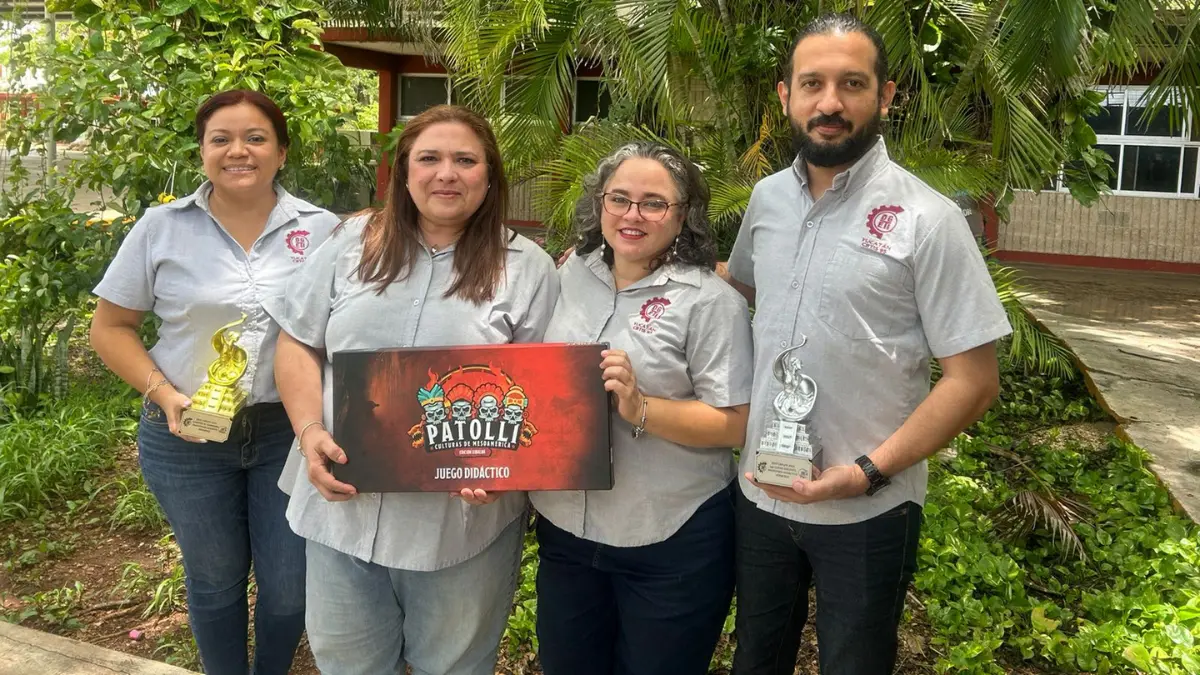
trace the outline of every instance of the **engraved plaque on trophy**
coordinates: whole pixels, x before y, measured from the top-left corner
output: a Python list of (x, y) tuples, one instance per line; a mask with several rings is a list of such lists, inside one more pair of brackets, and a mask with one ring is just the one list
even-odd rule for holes
[(755, 452), (753, 474), (756, 481), (765, 484), (790, 487), (795, 479), (813, 479), (813, 465), (819, 466), (821, 446), (812, 421), (806, 421), (816, 403), (817, 387), (815, 381), (802, 372), (802, 362), (791, 353), (803, 346), (806, 340), (778, 354), (773, 364), (773, 374), (785, 387), (773, 400), (774, 415), (767, 424)]
[(212, 338), (212, 344), (218, 355), (208, 368), (206, 378), (197, 391), (191, 398), (192, 405), (181, 412), (179, 432), (184, 435), (222, 443), (228, 439), (236, 416), (244, 406), (248, 394), (239, 386), (239, 381), (246, 371), (247, 363), (247, 352), (237, 344), (240, 334), (235, 328), (245, 322), (247, 316), (243, 313), (239, 319), (218, 329)]

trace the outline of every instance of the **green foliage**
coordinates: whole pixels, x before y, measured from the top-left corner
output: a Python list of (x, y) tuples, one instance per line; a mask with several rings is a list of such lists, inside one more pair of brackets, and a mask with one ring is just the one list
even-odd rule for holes
[(31, 620), (35, 620), (47, 626), (65, 630), (78, 630), (84, 625), (73, 615), (82, 600), (84, 588), (81, 582), (76, 581), (73, 585), (53, 590), (39, 592), (21, 598), (24, 607), (14, 612), (1, 614), (0, 618), (11, 623), (21, 624)]
[(175, 563), (172, 567), (169, 575), (157, 583), (152, 591), (150, 600), (142, 616), (147, 617), (154, 615), (165, 615), (180, 611), (186, 611), (186, 598), (185, 573), (182, 564)]
[(509, 663), (527, 664), (535, 659), (538, 649), (538, 642), (536, 630), (537, 601), (536, 592), (536, 581), (538, 566), (538, 545), (535, 533), (531, 530), (526, 533), (521, 561), (520, 575), (512, 609), (503, 638)]
[(65, 501), (83, 496), (95, 488), (92, 482), (97, 471), (113, 465), (112, 448), (131, 441), (136, 427), (124, 386), (111, 377), (98, 384), (80, 388), (43, 415), (35, 417), (18, 417), (0, 427), (0, 521), (33, 518), (51, 508), (60, 507)]
[[(82, 307), (114, 253), (128, 221), (105, 222), (74, 212), (61, 194), (52, 194), (35, 201), (10, 201), (0, 195), (0, 394), (0, 420), (14, 413), (28, 413), (52, 398), (63, 398), (67, 388), (67, 350)], [(53, 356), (47, 352), (53, 346)]]
[(134, 472), (128, 476), (118, 480), (111, 484), (118, 492), (110, 521), (111, 526), (132, 530), (161, 531), (167, 526), (167, 521), (157, 500), (147, 487), (140, 472)]
[(203, 181), (193, 127), (196, 107), (209, 95), (226, 89), (247, 88), (264, 92), (280, 105), (288, 119), (292, 144), (280, 181), (292, 192), (327, 208), (351, 210), (359, 206), (373, 183), (369, 149), (355, 146), (339, 129), (351, 125), (353, 104), (349, 99), (345, 71), (336, 58), (316, 48), (325, 11), (313, 0), (252, 1), (176, 0), (161, 3), (148, 0), (75, 1), (70, 7), (80, 24), (50, 51), (32, 34), (15, 39), (9, 76), (14, 82), (38, 67), (47, 83), (36, 90), (37, 102), (28, 115), (10, 117), (3, 146), (24, 156), (51, 132), (60, 140), (80, 139), (86, 142), (86, 159), (72, 164), (68, 176), (61, 177), (58, 189), (86, 187), (117, 195), (107, 206), (135, 217), (161, 193), (187, 194)]
[(74, 551), (78, 537), (78, 533), (71, 533), (60, 539), (44, 537), (31, 546), (22, 545), (15, 536), (10, 534), (6, 545), (8, 559), (2, 564), (5, 572), (11, 573), (30, 568), (46, 561), (62, 558), (69, 555)]
[[(1171, 512), (1170, 498), (1147, 468), (1143, 451), (1113, 438), (1101, 447), (1031, 441), (1030, 431), (1097, 417), (1097, 410), (1081, 385), (1048, 378), (1026, 378), (1020, 369), (1007, 370), (1000, 404), (954, 444), (955, 456), (946, 462), (932, 462), (916, 585), (935, 633), (934, 646), (944, 656), (936, 663), (940, 673), (1005, 673), (1005, 665), (1021, 661), (1069, 672), (1128, 672), (1131, 666), (1152, 673), (1195, 673), (1200, 654), (1193, 645), (1200, 632), (1200, 529)], [(1082, 508), (1070, 525), (1085, 555), (1071, 555), (1048, 520), (1041, 520), (1014, 542), (1003, 529), (1004, 506), (1017, 494), (1038, 489), (1048, 500), (1067, 493)]]
[(881, 32), (899, 91), (883, 129), (895, 160), (947, 195), (993, 196), (1002, 208), (1014, 188), (1038, 189), (1061, 171), (1072, 194), (1086, 205), (1103, 193), (1112, 171), (1084, 118), (1096, 109), (1097, 95), (1088, 88), (1104, 74), (1130, 77), (1151, 62), (1167, 64), (1152, 84), (1153, 105), (1200, 100), (1200, 73), (1194, 57), (1200, 47), (1200, 7), (1166, 9), (1158, 0), (970, 3), (933, 0), (878, 0), (868, 3), (796, 3), (785, 0), (679, 2), (675, 0), (404, 0), (400, 2), (337, 0), (331, 7), (336, 14), (379, 30), (423, 39), (429, 53), (449, 65), (463, 99), (495, 120), (508, 166), (516, 176), (548, 178), (546, 203), (564, 207), (549, 195), (570, 192), (548, 163), (566, 153), (569, 136), (591, 133), (590, 125), (573, 125), (570, 117), (576, 67), (599, 66), (612, 99), (612, 122), (646, 130), (660, 138), (706, 155), (706, 174), (725, 216), (742, 210), (733, 205), (763, 172), (784, 167), (792, 158), (789, 129), (774, 92), (794, 34), (820, 11), (853, 11)]
[(159, 638), (154, 653), (156, 657), (162, 657), (165, 662), (194, 672), (203, 672), (198, 650), (195, 640), (188, 626), (184, 626)]

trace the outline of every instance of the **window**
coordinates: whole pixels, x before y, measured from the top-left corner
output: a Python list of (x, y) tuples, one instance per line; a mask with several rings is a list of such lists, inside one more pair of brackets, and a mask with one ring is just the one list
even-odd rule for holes
[(1098, 135), (1097, 148), (1112, 156), (1116, 175), (1109, 187), (1119, 194), (1167, 195), (1198, 197), (1200, 193), (1197, 183), (1197, 154), (1200, 149), (1200, 129), (1190, 129), (1190, 118), (1178, 108), (1174, 109), (1176, 125), (1173, 129), (1170, 123), (1171, 110), (1166, 106), (1151, 118), (1144, 118), (1146, 107), (1146, 87), (1115, 87), (1106, 90), (1101, 112), (1088, 120)]
[(600, 79), (576, 79), (576, 87), (574, 105), (573, 122), (582, 123), (593, 117), (603, 119), (608, 117), (611, 104), (611, 97)]
[(449, 79), (444, 75), (416, 75), (407, 74), (399, 76), (399, 83), (398, 92), (400, 117), (405, 118), (412, 117), (436, 105), (448, 103), (451, 99)]

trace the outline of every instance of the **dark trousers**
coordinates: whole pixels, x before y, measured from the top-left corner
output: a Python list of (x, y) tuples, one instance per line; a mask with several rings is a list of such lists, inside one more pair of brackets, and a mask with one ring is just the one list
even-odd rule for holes
[(763, 511), (737, 490), (737, 586), (736, 649), (732, 675), (793, 675), (802, 633), (808, 614), (809, 587), (815, 580), (817, 601), (816, 625), (821, 675), (892, 675), (896, 658), (897, 630), (908, 585), (914, 575), (922, 509), (910, 501), (874, 518), (850, 525), (829, 526), (801, 524)]
[[(304, 628), (305, 590), (305, 541), (291, 531), (284, 515), (289, 497), (276, 486), (295, 435), (281, 404), (260, 404), (245, 409), (236, 420), (227, 442), (192, 443), (170, 434), (162, 408), (150, 403), (143, 409), (138, 435), (140, 463), (145, 482), (163, 508), (181, 551), (185, 572), (190, 623), (206, 673), (213, 675), (286, 675)], [(252, 562), (257, 586), (255, 617), (256, 649), (252, 665), (247, 656), (248, 618), (247, 582)]]
[(537, 527), (540, 560), (537, 581), (539, 654), (545, 675), (705, 675), (727, 614), (734, 584), (734, 523), (732, 493), (737, 487), (724, 489), (705, 502), (680, 530), (660, 543), (626, 548), (607, 546), (576, 537), (539, 516)]

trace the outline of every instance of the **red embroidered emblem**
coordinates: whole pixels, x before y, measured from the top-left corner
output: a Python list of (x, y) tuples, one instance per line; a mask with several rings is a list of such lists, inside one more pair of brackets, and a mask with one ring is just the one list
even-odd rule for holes
[(641, 308), (639, 313), (642, 321), (632, 321), (632, 328), (637, 331), (647, 334), (653, 334), (658, 328), (653, 322), (662, 317), (671, 302), (667, 297), (655, 297), (645, 302)]
[(904, 211), (902, 207), (894, 205), (886, 205), (877, 207), (869, 214), (866, 225), (871, 234), (878, 239), (882, 239), (884, 235), (894, 230), (898, 222), (898, 215)]
[(285, 238), (285, 242), (289, 250), (299, 256), (303, 256), (310, 244), (309, 235), (309, 231), (297, 229), (288, 232)]
[(640, 314), (644, 321), (649, 322), (653, 321), (659, 318), (664, 314), (666, 307), (671, 304), (670, 300), (664, 297), (657, 297), (649, 300), (641, 307)]

